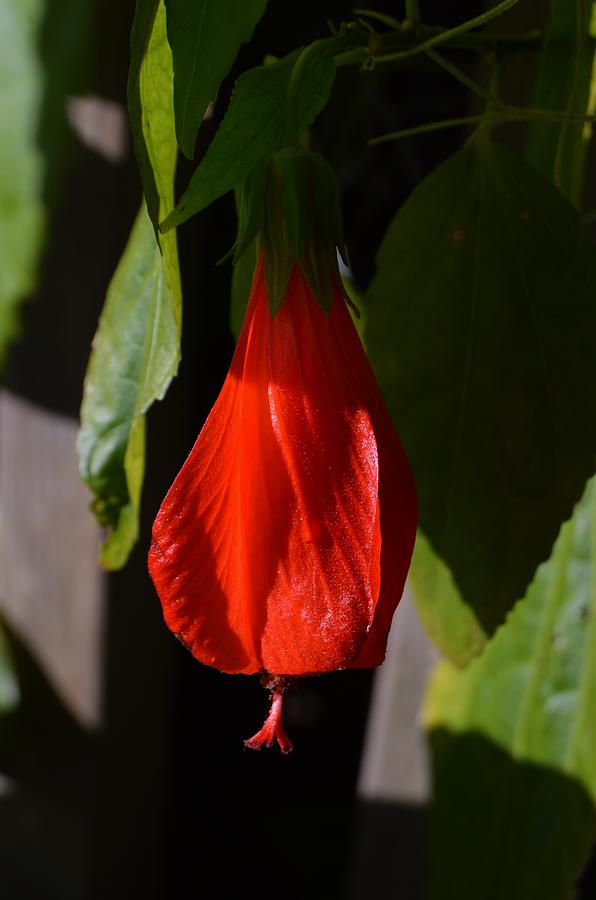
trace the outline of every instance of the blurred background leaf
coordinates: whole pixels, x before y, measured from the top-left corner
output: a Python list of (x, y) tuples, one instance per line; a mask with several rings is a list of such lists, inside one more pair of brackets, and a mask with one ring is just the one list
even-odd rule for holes
[(267, 0), (229, 0), (225, 4), (217, 0), (166, 0), (168, 40), (172, 49), (174, 70), (174, 98), (177, 136), (180, 149), (189, 159), (193, 157), (197, 132), (209, 103), (215, 100), (221, 82), (228, 72), (241, 44), (250, 40), (255, 26), (265, 11)]
[(33, 295), (37, 287), (38, 269), (43, 249), (47, 214), (57, 204), (72, 138), (67, 115), (67, 97), (85, 89), (88, 65), (88, 51), (96, 7), (95, 0), (11, 0), (0, 1), (0, 372), (4, 365), (9, 344), (19, 331), (19, 304)]
[(20, 693), (13, 662), (10, 652), (7, 638), (1, 626), (0, 627), (0, 715), (10, 712), (18, 705), (20, 697)]
[[(422, 528), (429, 543), (416, 557), (413, 580), (424, 621), (433, 620), (432, 635), (444, 652), (460, 663), (471, 657), (526, 589), (537, 565), (548, 556), (562, 520), (569, 516), (587, 478), (593, 473), (596, 454), (596, 419), (586, 414), (596, 393), (596, 310), (593, 300), (596, 253), (580, 227), (575, 213), (552, 185), (499, 145), (490, 142), (485, 134), (438, 168), (416, 188), (390, 225), (377, 258), (378, 272), (368, 292), (367, 346), (417, 478)], [(452, 578), (437, 577), (443, 563), (450, 569)]]
[(43, 0), (3, 0), (0, 4), (0, 369), (4, 362), (9, 341), (18, 329), (17, 305), (32, 292), (36, 281), (37, 264), (43, 240), (44, 210), (42, 195), (44, 170), (42, 154), (37, 144), (39, 119), (44, 88), (44, 75), (38, 49), (45, 4)]
[(591, 480), (570, 521), (563, 526), (550, 559), (540, 567), (528, 591), (477, 659), (462, 673), (446, 662), (437, 668), (428, 691), (425, 715), (434, 755), (435, 793), (432, 844), (432, 898), (447, 900), (490, 897), (496, 900), (523, 900), (530, 897), (558, 900), (569, 896), (596, 835), (596, 718), (593, 713), (596, 703), (596, 481)]

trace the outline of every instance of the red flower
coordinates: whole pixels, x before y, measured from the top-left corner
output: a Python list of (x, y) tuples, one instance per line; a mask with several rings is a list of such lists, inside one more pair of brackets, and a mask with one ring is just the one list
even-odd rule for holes
[(372, 668), (383, 662), (391, 619), (401, 596), (414, 544), (417, 510), (413, 478), (335, 276), (330, 314), (317, 304), (298, 265), (293, 267), (284, 301), (273, 319), (269, 311), (262, 257), (256, 270), (248, 309), (231, 367), (220, 394), (188, 458), (165, 499), (155, 521), (148, 567), (163, 605), (166, 622), (199, 661), (228, 673), (261, 673), (274, 694), (271, 712), (262, 730), (246, 745), (256, 747), (277, 739), (284, 751), (292, 749), (281, 724), (282, 695), (290, 677), (355, 667)]

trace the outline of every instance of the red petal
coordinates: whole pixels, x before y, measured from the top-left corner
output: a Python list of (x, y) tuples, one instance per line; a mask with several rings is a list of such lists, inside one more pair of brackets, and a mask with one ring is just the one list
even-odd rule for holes
[[(330, 315), (325, 315), (311, 295), (299, 269), (294, 269), (285, 301), (274, 319), (270, 318), (260, 262), (242, 334), (224, 387), (191, 453), (163, 503), (155, 523), (149, 565), (164, 608), (167, 623), (199, 660), (228, 672), (266, 672), (290, 675), (327, 671), (352, 665), (376, 665), (382, 658), (391, 616), (400, 596), (412, 548), (415, 511), (409, 469), (339, 289)], [(385, 490), (379, 483), (379, 457), (398, 484)], [(377, 608), (381, 574), (381, 533), (386, 519), (388, 530), (383, 551), (383, 595)], [(390, 505), (406, 499), (408, 508), (390, 509)]]

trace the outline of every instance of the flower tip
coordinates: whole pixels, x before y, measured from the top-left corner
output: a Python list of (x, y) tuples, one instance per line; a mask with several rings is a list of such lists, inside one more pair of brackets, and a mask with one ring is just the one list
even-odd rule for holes
[(269, 713), (261, 729), (249, 739), (244, 742), (245, 747), (255, 750), (260, 750), (263, 745), (270, 749), (276, 740), (282, 753), (287, 754), (293, 750), (293, 744), (285, 731), (282, 721), (283, 699), (284, 688), (274, 688), (271, 697), (271, 705)]

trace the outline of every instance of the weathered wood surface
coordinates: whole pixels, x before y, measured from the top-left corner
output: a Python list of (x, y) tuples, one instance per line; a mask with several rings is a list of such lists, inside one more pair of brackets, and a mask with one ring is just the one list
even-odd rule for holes
[(376, 672), (359, 781), (359, 795), (366, 800), (394, 801), (411, 804), (425, 804), (430, 795), (428, 750), (420, 722), (420, 712), (424, 690), (430, 670), (436, 659), (436, 655), (418, 620), (411, 598), (407, 589), (397, 611), (390, 636), (386, 661)]
[(85, 726), (98, 725), (101, 715), (101, 661), (104, 620), (104, 576), (96, 564), (99, 532), (88, 509), (89, 494), (79, 481), (75, 448), (77, 423), (73, 420), (45, 410), (3, 389), (0, 393), (0, 611), (39, 661), (57, 692), (71, 713)]
[(426, 874), (428, 870), (428, 806), (431, 794), (430, 759), (420, 719), (420, 714), (426, 683), (436, 655), (418, 620), (407, 588), (397, 611), (390, 636), (386, 661), (375, 675), (358, 787), (358, 802), (354, 833), (354, 853), (345, 900), (385, 900), (400, 896), (407, 900), (422, 900), (426, 895)]

